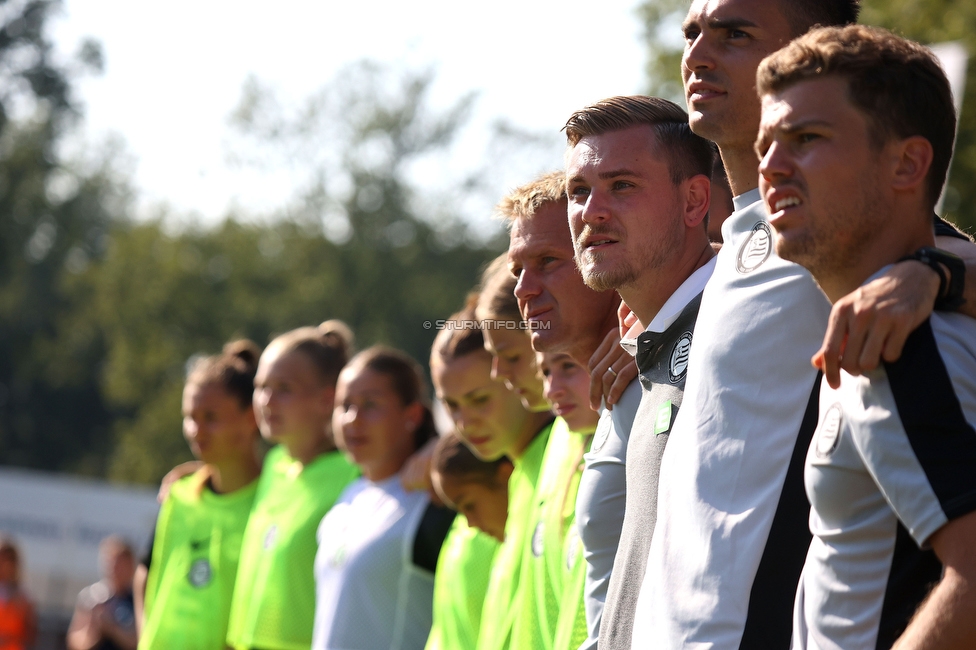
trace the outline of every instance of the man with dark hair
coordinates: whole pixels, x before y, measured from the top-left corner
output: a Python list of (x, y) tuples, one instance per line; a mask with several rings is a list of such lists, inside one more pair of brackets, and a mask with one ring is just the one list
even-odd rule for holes
[[(802, 482), (803, 460), (817, 420), (819, 377), (809, 361), (813, 356), (832, 384), (837, 382), (840, 366), (852, 373), (875, 368), (879, 359), (896, 360), (909, 333), (930, 314), (940, 291), (937, 272), (913, 261), (894, 265), (884, 276), (830, 305), (806, 270), (774, 254), (772, 230), (757, 190), (758, 176), (754, 148), (761, 110), (754, 79), (761, 60), (813, 25), (796, 22), (806, 15), (786, 0), (694, 0), (683, 25), (685, 40), (682, 69), (692, 130), (718, 144), (738, 208), (723, 225), (724, 244), (703, 297), (684, 397), (660, 470), (657, 520), (635, 618), (633, 648), (709, 647), (717, 650), (788, 649), (792, 632), (792, 601), (809, 542), (808, 505)], [(843, 22), (856, 17), (853, 4), (823, 3), (849, 8), (833, 15)], [(967, 310), (976, 303), (971, 285)]]
[[(971, 588), (976, 572), (976, 321), (960, 315), (936, 312), (908, 337), (901, 358), (859, 378), (843, 372), (839, 389), (823, 386), (820, 402), (820, 423), (805, 461), (805, 483), (813, 505), (810, 524), (814, 534), (797, 594), (793, 648), (889, 648), (898, 640), (898, 648), (972, 647), (976, 635), (976, 599)], [(955, 274), (962, 262), (936, 250), (931, 214), (946, 175), (956, 123), (949, 83), (934, 56), (923, 47), (877, 28), (853, 26), (815, 30), (763, 61), (757, 78), (763, 109), (756, 149), (760, 157), (760, 190), (778, 236), (776, 253), (807, 268), (831, 301), (838, 300), (905, 257), (934, 265), (947, 264)]]
[(797, 36), (803, 34), (813, 26), (820, 25), (844, 25), (856, 23), (860, 8), (860, 0), (790, 0), (782, 4), (782, 9), (793, 31), (792, 35)]
[[(602, 622), (590, 620), (590, 628), (599, 627), (599, 647), (623, 647), (629, 643), (637, 597), (655, 521), (660, 462), (674, 417), (681, 405), (687, 359), (702, 291), (714, 267), (714, 255), (707, 232), (713, 150), (709, 142), (691, 132), (683, 109), (664, 99), (637, 96), (609, 98), (574, 113), (565, 126), (568, 141), (567, 192), (569, 199), (569, 221), (574, 240), (576, 262), (587, 285), (596, 290), (614, 289), (647, 329), (633, 342), (643, 391), (627, 447), (626, 498), (623, 526), (609, 582)], [(578, 520), (585, 520), (584, 508), (596, 509), (596, 503), (578, 502)]]

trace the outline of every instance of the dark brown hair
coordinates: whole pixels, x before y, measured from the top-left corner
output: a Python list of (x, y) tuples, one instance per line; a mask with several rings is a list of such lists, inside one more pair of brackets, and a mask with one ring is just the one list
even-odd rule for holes
[(648, 126), (653, 129), (657, 142), (667, 159), (672, 184), (677, 185), (687, 179), (697, 175), (710, 176), (714, 157), (714, 149), (708, 141), (692, 132), (688, 124), (688, 115), (681, 107), (665, 99), (640, 95), (611, 97), (574, 112), (564, 126), (569, 146), (574, 147), (583, 137), (594, 136), (638, 126)]
[(508, 458), (503, 456), (493, 461), (485, 461), (480, 459), (467, 447), (456, 433), (451, 432), (446, 434), (439, 439), (434, 449), (431, 464), (431, 470), (445, 476), (450, 476), (460, 481), (473, 483), (491, 488), (498, 487), (498, 471), (500, 467), (511, 462)]
[(805, 33), (814, 27), (841, 26), (856, 23), (860, 10), (860, 0), (780, 0), (779, 5), (793, 32), (794, 37)]
[(521, 322), (521, 315), (515, 293), (517, 281), (509, 269), (507, 253), (503, 253), (492, 261), (484, 271), (482, 275), (476, 312), (479, 322), (488, 319), (496, 321), (510, 322)]
[(348, 361), (353, 349), (354, 338), (351, 329), (342, 321), (333, 319), (324, 322), (317, 327), (301, 327), (278, 336), (269, 344), (268, 349), (275, 348), (283, 354), (297, 351), (310, 360), (325, 384), (334, 386), (341, 371)]
[(448, 362), (478, 351), (485, 352), (482, 330), (474, 325), (478, 322), (475, 309), (479, 294), (473, 293), (467, 298), (465, 307), (460, 311), (452, 315), (445, 323), (444, 328), (439, 331), (433, 343), (431, 351), (431, 360), (438, 359), (444, 362)]
[(259, 347), (250, 340), (243, 339), (226, 343), (221, 354), (200, 358), (195, 361), (188, 373), (186, 384), (200, 386), (207, 384), (217, 384), (224, 388), (228, 394), (236, 398), (243, 409), (252, 406), (254, 387), (254, 379), (261, 351)]
[(360, 352), (349, 361), (348, 368), (355, 370), (367, 369), (390, 378), (391, 386), (403, 405), (408, 406), (418, 402), (423, 408), (423, 420), (414, 431), (414, 449), (418, 450), (431, 439), (438, 435), (429, 403), (426, 386), (421, 366), (407, 354), (396, 349), (380, 345), (376, 345)]
[(830, 27), (813, 30), (762, 61), (757, 72), (757, 90), (761, 96), (782, 90), (801, 81), (839, 76), (847, 80), (849, 100), (867, 119), (872, 144), (879, 149), (890, 140), (919, 136), (926, 138), (933, 147), (933, 160), (927, 176), (927, 197), (930, 207), (937, 201), (946, 178), (954, 141), (956, 120), (950, 85), (937, 59), (928, 48), (880, 28), (852, 25), (845, 27)]

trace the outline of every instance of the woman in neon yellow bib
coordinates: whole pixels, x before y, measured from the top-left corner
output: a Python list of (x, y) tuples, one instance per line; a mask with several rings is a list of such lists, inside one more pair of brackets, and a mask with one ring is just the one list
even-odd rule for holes
[(198, 471), (173, 483), (159, 513), (148, 565), (138, 567), (136, 585), (145, 585), (145, 597), (138, 588), (135, 600), (140, 629), (139, 650), (179, 648), (190, 650), (215, 650), (223, 648), (244, 531), (255, 496), (261, 465), (257, 450), (257, 427), (252, 406), (253, 380), (260, 349), (249, 341), (238, 341), (226, 345), (222, 354), (198, 360), (188, 375), (182, 402), (184, 435), (194, 455), (206, 464)]
[(254, 383), (254, 404), (262, 437), (277, 445), (267, 454), (243, 542), (226, 643), (236, 649), (257, 648), (264, 650), (306, 650), (311, 646), (315, 604), (314, 564), (317, 526), (344, 488), (356, 478), (359, 470), (336, 450), (330, 425), (337, 377), (347, 361), (352, 343), (351, 331), (339, 321), (329, 321), (318, 327), (299, 328), (275, 338), (262, 354)]

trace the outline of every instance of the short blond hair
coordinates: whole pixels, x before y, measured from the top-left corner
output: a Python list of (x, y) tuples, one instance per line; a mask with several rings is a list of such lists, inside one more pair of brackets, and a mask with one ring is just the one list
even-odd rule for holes
[(564, 171), (555, 171), (544, 174), (533, 181), (516, 188), (503, 198), (497, 205), (494, 213), (499, 217), (510, 223), (514, 220), (524, 218), (529, 219), (533, 217), (540, 208), (550, 203), (566, 200), (566, 176)]

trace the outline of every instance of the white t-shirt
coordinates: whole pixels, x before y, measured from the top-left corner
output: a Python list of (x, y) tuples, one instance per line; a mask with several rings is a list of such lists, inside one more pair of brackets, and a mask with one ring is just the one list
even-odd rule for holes
[(756, 190), (735, 198), (736, 210), (723, 225), (724, 242), (714, 272), (705, 289), (694, 336), (684, 397), (662, 460), (658, 498), (658, 516), (637, 608), (631, 646), (636, 649), (709, 648), (715, 650), (773, 650), (788, 647), (791, 630), (791, 604), (809, 538), (807, 506), (802, 484), (802, 465), (807, 441), (816, 423), (816, 401), (810, 402), (818, 377), (809, 360), (823, 340), (830, 305), (807, 271), (776, 256), (764, 207)]
[(312, 647), (318, 650), (424, 650), (432, 620), (433, 574), (412, 564), (414, 539), (429, 502), (426, 492), (408, 492), (403, 489), (398, 475), (377, 483), (361, 478), (347, 487), (334, 506), (324, 517), (318, 529), (318, 550), (315, 561), (316, 593), (316, 612)]
[(843, 373), (840, 389), (822, 386), (820, 423), (806, 458), (805, 480), (812, 507), (809, 524), (814, 533), (796, 599), (793, 647), (797, 650), (891, 648), (943, 570), (933, 551), (924, 549), (930, 536), (948, 521), (976, 509), (976, 320), (957, 314), (935, 314), (908, 337), (901, 359), (858, 378)]

